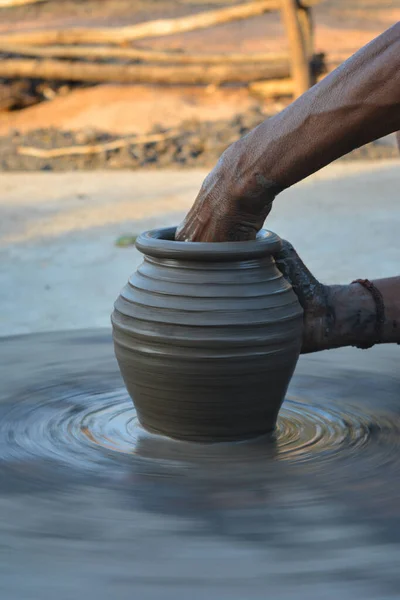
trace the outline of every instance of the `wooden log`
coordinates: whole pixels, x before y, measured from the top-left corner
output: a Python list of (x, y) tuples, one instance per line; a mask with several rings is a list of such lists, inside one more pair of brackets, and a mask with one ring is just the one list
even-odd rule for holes
[(268, 63), (280, 61), (289, 61), (289, 53), (262, 53), (246, 54), (242, 53), (194, 54), (172, 51), (156, 51), (137, 48), (130, 48), (103, 46), (65, 46), (61, 45), (53, 46), (32, 46), (5, 44), (0, 44), (0, 53), (41, 58), (47, 57), (52, 58), (75, 58), (86, 59), (90, 58), (101, 59), (118, 59), (139, 60), (144, 62), (176, 64), (214, 64), (233, 63), (237, 64), (250, 63)]
[(253, 93), (261, 96), (264, 98), (269, 98), (288, 97), (294, 95), (295, 86), (293, 80), (289, 78), (284, 79), (274, 80), (254, 82), (249, 85), (249, 90)]
[(132, 65), (88, 63), (46, 59), (42, 60), (26, 59), (0, 60), (0, 77), (12, 79), (19, 79), (23, 78), (100, 83), (105, 82), (171, 84), (194, 84), (201, 85), (231, 83), (243, 83), (263, 79), (288, 77), (290, 73), (290, 67), (288, 61), (279, 61), (267, 64), (219, 65), (181, 65), (177, 66), (163, 65)]
[(281, 9), (289, 43), (291, 62), (291, 73), (295, 86), (295, 97), (302, 95), (312, 84), (311, 71), (308, 57), (298, 16), (298, 5), (296, 0), (281, 0), (282, 4)]
[[(254, 0), (247, 3), (231, 6), (173, 19), (161, 19), (118, 28), (80, 28), (45, 30), (4, 34), (0, 36), (0, 43), (7, 43), (31, 45), (62, 44), (98, 44), (103, 43), (120, 44), (139, 39), (163, 36), (208, 28), (233, 21), (261, 15), (266, 12), (280, 9), (282, 0)], [(305, 0), (303, 4), (307, 6), (313, 4), (314, 0)]]
[(179, 131), (171, 131), (164, 133), (139, 136), (130, 136), (107, 142), (95, 144), (67, 146), (49, 149), (27, 146), (18, 146), (17, 153), (21, 155), (48, 159), (76, 155), (91, 155), (118, 149), (131, 145), (141, 145), (158, 142), (177, 137)]

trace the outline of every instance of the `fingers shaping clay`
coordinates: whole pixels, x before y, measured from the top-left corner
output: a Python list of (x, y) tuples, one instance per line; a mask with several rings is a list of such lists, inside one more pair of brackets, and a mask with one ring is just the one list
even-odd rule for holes
[(115, 352), (123, 378), (137, 410), (142, 425), (149, 430), (175, 438), (203, 442), (227, 441), (251, 438), (273, 431), (277, 416), (299, 356), (302, 339), (302, 310), (295, 294), (276, 266), (273, 256), (282, 246), (277, 234), (262, 230), (253, 242), (189, 243), (175, 241), (175, 228), (150, 231), (141, 235), (135, 243), (145, 259), (125, 286), (116, 302), (112, 318)]

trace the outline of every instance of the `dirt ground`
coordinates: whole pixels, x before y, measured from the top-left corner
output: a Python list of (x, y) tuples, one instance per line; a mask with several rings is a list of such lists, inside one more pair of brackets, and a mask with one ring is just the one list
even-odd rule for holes
[[(56, 130), (71, 138), (71, 143), (79, 143), (79, 138), (93, 137), (99, 140), (105, 133), (112, 136), (147, 133), (157, 128), (185, 127), (187, 123), (228, 123), (237, 116), (257, 111), (266, 116), (282, 109), (289, 100), (264, 101), (251, 94), (247, 88), (211, 87), (178, 87), (135, 85), (99, 85), (55, 94), (51, 100), (17, 111), (0, 112), (0, 170), (46, 168), (47, 162), (10, 160), (19, 145), (30, 145), (33, 137), (39, 147), (52, 146), (56, 137), (51, 131)], [(83, 25), (119, 26), (159, 18), (174, 17), (232, 4), (232, 1), (176, 0), (84, 0), (51, 1), (1, 11), (0, 32), (25, 31), (39, 28), (70, 27)], [(312, 10), (316, 26), (315, 50), (326, 54), (328, 64), (340, 62), (400, 18), (400, 0), (324, 0)], [(201, 31), (138, 41), (137, 46), (158, 49), (180, 49), (197, 52), (240, 52), (283, 51), (287, 45), (279, 14), (266, 14), (264, 16), (228, 24)], [(149, 161), (118, 161), (113, 154), (110, 160), (119, 168), (126, 166), (149, 166)], [(390, 157), (392, 153), (380, 146), (378, 154), (373, 152), (371, 157)], [(105, 169), (110, 161), (104, 155), (96, 164)], [(69, 161), (71, 168), (81, 168), (82, 160)], [(214, 159), (214, 152), (212, 157), (195, 164), (201, 167)], [(60, 145), (68, 145), (68, 141), (62, 141)], [(199, 129), (198, 124), (188, 129)], [(179, 160), (170, 163), (178, 166)], [(55, 165), (51, 163), (50, 168), (59, 168)]]
[(239, 113), (244, 113), (260, 104), (258, 100), (250, 95), (246, 89), (196, 89), (188, 87), (175, 87), (161, 90), (155, 86), (110, 84), (76, 90), (65, 96), (56, 97), (53, 101), (39, 104), (24, 110), (0, 114), (0, 135), (7, 135), (11, 129), (16, 129), (23, 133), (37, 129), (53, 127), (59, 127), (66, 131), (93, 128), (117, 134), (145, 133), (151, 130), (154, 126), (173, 127), (186, 120), (202, 120), (213, 121), (230, 118)]

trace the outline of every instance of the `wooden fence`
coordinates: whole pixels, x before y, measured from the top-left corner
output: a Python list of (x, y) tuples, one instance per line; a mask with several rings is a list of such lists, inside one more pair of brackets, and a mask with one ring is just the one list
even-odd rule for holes
[[(94, 82), (156, 83), (169, 84), (210, 84), (267, 82), (264, 89), (268, 95), (292, 94), (295, 98), (303, 93), (313, 84), (323, 63), (314, 56), (313, 28), (311, 10), (321, 0), (255, 0), (173, 19), (160, 19), (123, 27), (95, 28), (64, 28), (0, 34), (0, 77), (10, 79), (37, 79)], [(288, 40), (289, 52), (285, 54), (268, 53), (248, 54), (236, 53), (214, 54), (198, 54), (183, 52), (146, 50), (133, 47), (132, 43), (139, 40), (203, 29), (264, 14), (273, 11), (280, 11)], [(0, 0), (0, 7), (12, 6), (40, 2), (44, 0)]]

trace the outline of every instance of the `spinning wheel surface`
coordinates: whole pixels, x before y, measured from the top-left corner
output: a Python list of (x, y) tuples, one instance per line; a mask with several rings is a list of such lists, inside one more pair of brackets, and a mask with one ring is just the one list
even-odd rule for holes
[(381, 347), (366, 352), (348, 349), (301, 358), (279, 418), (276, 436), (237, 444), (207, 445), (187, 444), (147, 434), (140, 427), (116, 366), (109, 331), (90, 330), (3, 338), (1, 342), (0, 449), (0, 596), (13, 600), (84, 597), (102, 599), (148, 598), (256, 600), (268, 597), (291, 598), (398, 598), (400, 593), (399, 553), (400, 543), (400, 383), (398, 347)]

